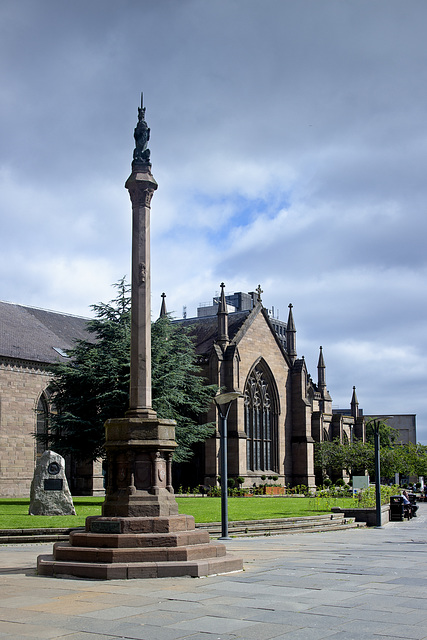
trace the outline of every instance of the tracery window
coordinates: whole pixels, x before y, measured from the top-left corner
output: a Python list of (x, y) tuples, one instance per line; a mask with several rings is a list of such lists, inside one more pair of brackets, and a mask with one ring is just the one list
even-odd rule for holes
[(247, 437), (247, 470), (277, 471), (277, 409), (275, 405), (274, 396), (272, 385), (268, 383), (267, 377), (261, 367), (256, 366), (250, 374), (245, 387), (245, 430)]

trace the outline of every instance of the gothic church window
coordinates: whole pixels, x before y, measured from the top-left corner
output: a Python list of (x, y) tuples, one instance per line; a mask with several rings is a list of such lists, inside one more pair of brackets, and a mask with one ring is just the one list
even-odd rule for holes
[[(36, 435), (46, 435), (48, 431), (49, 405), (46, 397), (44, 393), (40, 397), (37, 405), (36, 414)], [(46, 443), (36, 440), (36, 460), (40, 457), (48, 447)]]
[(245, 412), (245, 430), (247, 437), (247, 470), (277, 471), (278, 466), (277, 459), (277, 403), (275, 402), (274, 383), (270, 382), (268, 373), (258, 364), (252, 371), (246, 383), (244, 396)]

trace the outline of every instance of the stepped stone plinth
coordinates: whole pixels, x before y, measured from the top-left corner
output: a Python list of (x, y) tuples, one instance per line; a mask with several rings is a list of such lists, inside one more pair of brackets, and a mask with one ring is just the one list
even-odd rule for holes
[(85, 532), (76, 531), (71, 533), (68, 543), (59, 542), (54, 545), (52, 555), (42, 555), (38, 557), (38, 574), (45, 576), (72, 576), (84, 578), (107, 579), (153, 578), (186, 576), (199, 577), (243, 570), (242, 560), (227, 553), (224, 545), (210, 541), (208, 532), (195, 529), (194, 517), (185, 515), (178, 515), (167, 517), (131, 517), (127, 518), (113, 517), (87, 517)]

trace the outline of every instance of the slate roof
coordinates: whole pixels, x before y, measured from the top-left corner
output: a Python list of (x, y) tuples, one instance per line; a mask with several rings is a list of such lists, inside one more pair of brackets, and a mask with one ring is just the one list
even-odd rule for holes
[[(196, 343), (196, 355), (204, 355), (210, 353), (214, 342), (218, 337), (218, 319), (216, 313), (215, 315), (197, 318), (192, 318), (174, 321), (189, 327), (190, 327), (190, 333), (195, 337)], [(248, 310), (246, 311), (231, 313), (228, 316), (228, 333), (230, 341), (232, 341), (252, 311)]]
[(81, 317), (0, 301), (0, 357), (15, 358), (23, 360), (29, 360), (48, 364), (67, 360), (54, 349), (65, 351), (73, 347), (76, 339), (84, 339), (93, 340), (93, 336), (87, 332), (86, 326), (89, 319)]

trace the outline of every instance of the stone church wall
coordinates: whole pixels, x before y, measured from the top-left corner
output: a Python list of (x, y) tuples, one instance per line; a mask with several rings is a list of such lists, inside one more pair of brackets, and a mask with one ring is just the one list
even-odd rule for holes
[[(279, 483), (287, 483), (291, 481), (292, 463), (292, 455), (290, 437), (292, 430), (290, 408), (288, 400), (290, 396), (290, 377), (286, 359), (262, 312), (259, 312), (243, 326), (242, 334), (235, 337), (236, 350), (232, 359), (226, 356), (224, 360), (218, 361), (216, 357), (212, 358), (209, 367), (209, 382), (225, 385), (227, 389), (239, 389), (244, 392), (246, 381), (254, 366), (262, 359), (269, 370), (276, 387), (279, 412), (277, 430), (278, 434), (277, 447), (278, 468), (277, 473), (280, 477)], [(251, 471), (247, 469), (245, 425), (244, 420), (244, 399), (239, 399), (233, 403), (228, 420), (228, 471), (231, 476), (239, 475), (246, 478), (245, 486), (250, 486), (254, 483), (259, 484), (264, 471)], [(206, 473), (205, 484), (211, 484), (220, 473), (219, 464), (219, 437), (217, 432), (217, 437), (208, 439), (205, 446)]]
[(28, 497), (35, 466), (36, 452), (36, 443), (34, 437), (36, 426), (36, 411), (37, 403), (41, 394), (46, 388), (50, 379), (50, 374), (44, 370), (36, 363), (3, 359), (0, 363), (0, 497)]
[[(289, 373), (284, 356), (261, 312), (247, 330), (239, 344), (240, 366), (240, 382), (241, 390), (244, 391), (246, 380), (253, 366), (261, 356), (268, 366), (275, 381), (277, 388), (280, 413), (278, 417), (278, 446), (279, 473), (282, 483), (288, 482), (291, 465), (290, 461), (291, 453), (286, 447), (285, 436), (286, 430), (291, 431), (290, 411), (288, 406), (289, 390)], [(239, 429), (244, 430), (244, 415), (242, 410), (240, 418)]]

